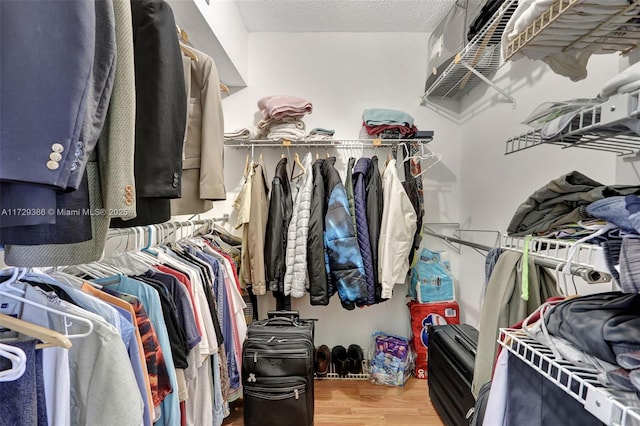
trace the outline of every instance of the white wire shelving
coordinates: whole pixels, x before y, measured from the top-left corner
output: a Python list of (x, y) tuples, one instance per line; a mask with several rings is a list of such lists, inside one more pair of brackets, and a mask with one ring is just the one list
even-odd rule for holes
[(605, 102), (590, 107), (582, 111), (572, 120), (564, 131), (552, 139), (543, 139), (540, 130), (532, 130), (510, 139), (506, 143), (506, 155), (544, 144), (560, 145), (563, 149), (576, 147), (615, 153), (620, 156), (634, 155), (640, 153), (640, 136), (627, 125), (637, 123), (640, 115), (640, 107), (639, 103), (640, 91), (631, 93), (614, 95)]
[(335, 148), (361, 148), (392, 147), (402, 143), (419, 143), (426, 144), (432, 141), (433, 137), (428, 138), (412, 139), (337, 139), (326, 141), (309, 141), (301, 140), (297, 141), (260, 139), (252, 140), (224, 140), (224, 147), (239, 148), (253, 147), (260, 148), (274, 148), (291, 147), (314, 148), (332, 147)]
[(505, 60), (509, 59), (520, 51), (529, 47), (538, 50), (544, 49), (560, 52), (565, 52), (571, 49), (587, 49), (598, 53), (627, 52), (637, 47), (640, 40), (640, 22), (638, 18), (640, 11), (640, 0), (634, 0), (624, 5), (620, 4), (616, 5), (608, 2), (600, 2), (596, 5), (591, 2), (587, 6), (583, 0), (557, 0), (538, 16), (531, 24), (509, 41), (505, 47)]
[[(578, 272), (582, 269), (586, 271), (594, 271), (590, 274), (600, 273), (601, 277), (595, 281), (602, 282), (607, 282), (611, 280), (605, 257), (604, 252), (602, 247), (592, 244), (583, 243), (577, 244), (575, 242), (562, 240), (536, 237), (530, 240), (528, 251), (530, 256), (534, 256), (535, 258), (548, 260), (554, 264), (563, 264), (570, 263), (572, 266), (572, 270)], [(526, 244), (526, 239), (523, 237), (517, 237), (504, 235), (501, 247), (504, 249), (523, 252)]]
[(550, 349), (525, 334), (522, 330), (512, 329), (500, 329), (500, 338), (498, 342), (501, 346), (520, 359), (536, 371), (583, 405), (587, 411), (607, 425), (618, 426), (630, 426), (640, 424), (640, 399), (633, 395), (616, 393), (602, 386), (597, 379), (598, 372), (593, 369), (577, 366), (565, 360), (556, 358)]
[(501, 37), (506, 25), (514, 11), (518, 0), (507, 0), (470, 42), (464, 46), (438, 78), (427, 88), (423, 97), (423, 103), (429, 102), (429, 98), (454, 98), (466, 93), (483, 81), (492, 87), (515, 105), (515, 99), (491, 81), (490, 78), (504, 63), (501, 52)]

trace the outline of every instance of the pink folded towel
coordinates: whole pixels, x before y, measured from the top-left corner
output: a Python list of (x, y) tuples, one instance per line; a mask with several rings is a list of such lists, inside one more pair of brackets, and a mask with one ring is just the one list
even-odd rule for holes
[(264, 118), (280, 119), (284, 117), (301, 117), (306, 114), (311, 113), (313, 108), (311, 102), (301, 98), (290, 96), (283, 96), (269, 96), (261, 98), (258, 102), (258, 106), (261, 111)]

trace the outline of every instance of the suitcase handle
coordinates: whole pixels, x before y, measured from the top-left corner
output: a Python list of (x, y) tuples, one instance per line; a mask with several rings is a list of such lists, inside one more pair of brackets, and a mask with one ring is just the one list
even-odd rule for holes
[(274, 318), (269, 318), (265, 320), (264, 321), (264, 325), (272, 325), (278, 323), (295, 326), (297, 327), (301, 325), (294, 319), (286, 317), (272, 317)]
[(455, 335), (454, 338), (457, 342), (469, 352), (475, 356), (476, 356), (476, 349), (475, 349), (472, 347), (458, 335)]
[(268, 319), (276, 318), (280, 317), (289, 318), (293, 320), (299, 320), (299, 312), (297, 311), (268, 311), (267, 315)]

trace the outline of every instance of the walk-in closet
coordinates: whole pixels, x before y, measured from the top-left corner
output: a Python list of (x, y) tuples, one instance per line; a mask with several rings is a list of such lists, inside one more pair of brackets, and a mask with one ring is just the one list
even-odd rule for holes
[(640, 50), (640, 0), (70, 0), (0, 1), (0, 426), (215, 426), (444, 425), (449, 426), (640, 425)]

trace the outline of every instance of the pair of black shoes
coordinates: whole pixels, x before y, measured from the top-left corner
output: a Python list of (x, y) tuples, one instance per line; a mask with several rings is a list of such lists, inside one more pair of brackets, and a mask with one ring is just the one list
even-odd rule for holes
[(331, 356), (332, 361), (335, 367), (335, 372), (341, 377), (346, 377), (349, 373), (354, 374), (361, 374), (362, 372), (363, 352), (360, 346), (353, 344), (346, 349), (340, 345), (336, 346), (332, 349)]

